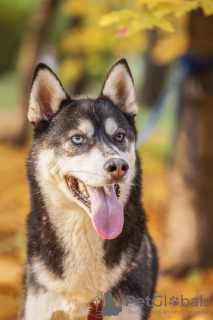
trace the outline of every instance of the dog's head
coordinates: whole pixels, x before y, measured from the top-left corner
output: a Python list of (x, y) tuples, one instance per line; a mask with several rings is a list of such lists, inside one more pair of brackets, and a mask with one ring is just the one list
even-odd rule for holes
[(74, 202), (85, 209), (90, 216), (96, 230), (103, 238), (110, 239), (115, 238), (122, 230), (124, 218), (123, 209), (135, 176), (135, 163), (136, 159), (135, 150), (136, 132), (134, 122), (134, 117), (137, 111), (133, 81), (126, 59), (121, 59), (112, 66), (105, 80), (99, 97), (95, 99), (87, 98), (69, 98), (56, 75), (45, 65), (39, 64), (35, 71), (32, 83), (28, 118), (35, 126), (34, 140), (32, 152), (36, 163), (35, 169), (38, 183), (43, 192), (53, 194), (56, 201), (69, 203)]

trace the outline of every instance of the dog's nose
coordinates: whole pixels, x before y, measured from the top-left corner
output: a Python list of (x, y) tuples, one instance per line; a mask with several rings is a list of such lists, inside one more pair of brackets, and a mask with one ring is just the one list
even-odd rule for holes
[(119, 179), (125, 176), (129, 168), (129, 166), (127, 162), (122, 159), (119, 159), (115, 158), (107, 161), (104, 166), (105, 170), (111, 174), (111, 176), (117, 179)]

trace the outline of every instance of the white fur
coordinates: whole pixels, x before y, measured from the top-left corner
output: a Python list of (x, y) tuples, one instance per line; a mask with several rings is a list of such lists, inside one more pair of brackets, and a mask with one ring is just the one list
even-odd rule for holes
[[(36, 169), (36, 174), (37, 180), (42, 192), (50, 220), (56, 231), (58, 239), (66, 254), (63, 262), (64, 272), (62, 279), (54, 275), (44, 264), (39, 258), (33, 260), (28, 268), (30, 268), (38, 282), (45, 287), (49, 291), (37, 294), (31, 289), (27, 296), (26, 308), (27, 312), (26, 320), (49, 320), (53, 311), (62, 310), (71, 314), (77, 317), (86, 316), (88, 312), (89, 304), (91, 300), (103, 291), (110, 291), (113, 286), (118, 282), (128, 267), (125, 256), (122, 257), (120, 263), (113, 268), (107, 268), (103, 260), (104, 254), (103, 243), (104, 239), (94, 229), (90, 215), (90, 210), (81, 202), (76, 199), (68, 187), (65, 178), (68, 175), (73, 175), (85, 183), (94, 186), (101, 186), (105, 185), (108, 178), (103, 165), (107, 159), (102, 151), (97, 148), (93, 148), (89, 153), (73, 157), (69, 157), (64, 155), (56, 155), (53, 149), (40, 151), (38, 158)], [(110, 153), (109, 158), (115, 157), (124, 159), (129, 165), (130, 169), (123, 184), (120, 184), (121, 190), (121, 194), (119, 201), (124, 205), (129, 194), (131, 182), (135, 175), (135, 146), (132, 142), (127, 152), (122, 152), (114, 146), (110, 146), (104, 145), (105, 151)], [(92, 129), (88, 121), (86, 127), (84, 121), (84, 127)], [(67, 149), (66, 142), (64, 148)]]
[[(84, 210), (80, 207), (76, 205), (76, 209), (65, 210), (52, 207), (49, 211), (50, 219), (56, 229), (57, 235), (61, 244), (66, 249), (66, 256), (63, 263), (65, 272), (62, 279), (55, 276), (39, 259), (35, 259), (31, 265), (32, 270), (38, 282), (43, 285), (48, 289), (47, 293), (36, 295), (30, 294), (27, 303), (27, 307), (29, 306), (30, 314), (32, 311), (31, 317), (27, 317), (26, 319), (34, 320), (32, 314), (36, 307), (34, 301), (40, 307), (37, 311), (37, 320), (50, 319), (42, 316), (58, 310), (62, 310), (76, 316), (88, 314), (89, 304), (91, 300), (101, 292), (110, 290), (119, 279), (125, 271), (127, 267), (124, 256), (121, 260), (120, 264), (113, 268), (107, 269), (103, 261), (104, 252), (103, 249), (103, 240), (94, 229), (91, 220)], [(39, 301), (35, 299), (39, 296)]]
[(32, 266), (32, 272), (36, 275), (36, 279), (48, 289), (55, 292), (68, 295), (72, 301), (80, 304), (86, 304), (103, 291), (107, 291), (112, 287), (126, 269), (127, 267), (124, 257), (121, 261), (120, 265), (113, 268), (107, 269), (103, 261), (104, 252), (103, 247), (103, 240), (94, 229), (90, 218), (83, 209), (79, 208), (78, 210), (70, 211), (57, 211), (52, 208), (50, 212), (50, 218), (56, 229), (57, 235), (60, 240), (61, 244), (66, 250), (66, 256), (63, 263), (64, 267), (64, 272), (63, 279), (60, 279), (50, 272), (42, 262), (38, 260), (34, 260)]
[(117, 132), (118, 126), (118, 125), (113, 118), (107, 118), (104, 125), (105, 129), (105, 131), (108, 135), (112, 135), (115, 134), (116, 130)]
[(94, 127), (91, 121), (89, 120), (85, 120), (87, 119), (83, 120), (82, 120), (79, 125), (78, 130), (79, 130), (83, 133), (90, 138), (94, 135), (95, 128)]
[[(35, 303), (40, 306), (37, 312), (37, 320), (43, 320), (48, 319), (44, 314), (49, 316), (53, 311), (60, 310), (81, 316), (88, 311), (89, 302), (95, 297), (103, 291), (109, 291), (120, 278), (128, 267), (125, 257), (123, 256), (119, 265), (112, 268), (107, 268), (103, 260), (104, 255), (103, 242), (104, 241), (94, 228), (90, 216), (89, 209), (80, 202), (74, 198), (65, 181), (65, 176), (74, 174), (77, 178), (91, 185), (105, 185), (105, 172), (102, 164), (107, 160), (103, 155), (101, 151), (96, 148), (88, 155), (82, 155), (77, 157), (55, 156), (54, 149), (42, 151), (39, 155), (36, 172), (37, 179), (43, 194), (50, 219), (56, 231), (59, 240), (66, 252), (64, 260), (64, 272), (63, 279), (56, 277), (39, 259), (35, 259), (31, 265), (32, 271), (39, 283), (48, 289), (48, 293), (39, 294), (39, 300), (36, 300), (38, 296), (32, 292), (28, 295), (26, 308), (31, 315), (25, 319), (35, 320), (32, 315), (36, 308)], [(125, 204), (130, 188), (129, 184), (135, 175), (134, 169), (133, 168), (127, 177), (126, 184), (121, 185), (121, 195), (120, 199), (121, 203)], [(117, 157), (121, 157), (129, 163), (132, 169), (135, 161), (134, 152), (134, 145), (132, 145), (130, 152), (121, 152), (117, 149), (115, 153)]]
[[(124, 257), (122, 257), (120, 264), (113, 268), (106, 268), (103, 258), (104, 254), (103, 245), (103, 240), (94, 229), (90, 218), (86, 212), (79, 206), (71, 203), (62, 205), (63, 199), (57, 207), (53, 204), (49, 212), (50, 219), (56, 229), (57, 235), (62, 246), (65, 248), (66, 256), (63, 263), (65, 272), (62, 279), (57, 277), (38, 259), (34, 259), (31, 265), (31, 270), (39, 283), (49, 290), (47, 293), (40, 293), (37, 295), (32, 293), (28, 294), (26, 307), (29, 311), (29, 315), (26, 319), (34, 320), (35, 307), (39, 305), (39, 309), (36, 310), (36, 320), (49, 320), (46, 316), (57, 310), (62, 310), (76, 316), (84, 315), (88, 313), (89, 304), (92, 299), (103, 291), (108, 291), (117, 282), (128, 267)], [(49, 192), (58, 199), (61, 197), (52, 187)], [(46, 193), (46, 202), (49, 208), (49, 198)], [(61, 205), (61, 210), (58, 209)]]
[(27, 320), (49, 320), (54, 312), (58, 311), (62, 311), (70, 315), (71, 314), (73, 315), (71, 319), (75, 316), (76, 318), (80, 316), (85, 316), (85, 320), (86, 320), (89, 308), (87, 304), (83, 305), (79, 305), (72, 303), (72, 301), (68, 295), (59, 293), (53, 291), (43, 292), (36, 293), (33, 288), (29, 287), (28, 292), (26, 303), (26, 314), (25, 316)]
[[(133, 82), (130, 75), (127, 70), (125, 66), (122, 64), (117, 64), (112, 70), (107, 78), (103, 88), (102, 93), (105, 96), (109, 97), (114, 103), (120, 107), (122, 111), (128, 113), (132, 115), (136, 115), (138, 108), (135, 99), (135, 92)], [(118, 88), (124, 85), (125, 87), (125, 102), (123, 96), (120, 96)], [(121, 101), (123, 102), (121, 106)]]
[[(76, 202), (90, 214), (89, 208), (79, 201), (73, 196), (68, 187), (65, 180), (65, 176), (73, 176), (87, 184), (96, 187), (100, 187), (109, 184), (109, 178), (112, 179), (104, 169), (104, 163), (108, 160), (102, 151), (97, 148), (93, 148), (89, 153), (73, 157), (71, 157), (60, 155), (60, 157), (56, 156), (53, 149), (40, 152), (38, 164), (38, 180), (45, 193), (48, 189), (48, 195), (51, 199), (49, 205), (55, 204), (58, 209), (65, 206), (70, 209)], [(128, 196), (132, 181), (135, 175), (135, 145), (133, 142), (129, 147), (127, 151), (123, 152), (114, 146), (101, 145), (103, 146), (105, 152), (110, 152), (109, 158), (120, 158), (126, 161), (129, 165), (129, 169), (124, 179), (124, 183), (120, 183), (121, 192), (119, 200), (123, 206), (125, 204)], [(56, 191), (49, 192), (52, 188)], [(67, 151), (66, 143), (64, 147)], [(57, 195), (54, 194), (57, 190)], [(67, 144), (70, 144), (68, 140)]]
[[(90, 301), (102, 292), (110, 291), (115, 284), (120, 280), (129, 265), (127, 265), (126, 255), (122, 256), (119, 264), (107, 269), (104, 259), (104, 240), (94, 229), (88, 207), (74, 197), (67, 184), (66, 177), (73, 176), (90, 186), (100, 187), (111, 183), (111, 175), (103, 169), (105, 162), (113, 157), (125, 160), (129, 165), (129, 169), (120, 186), (121, 190), (119, 201), (124, 206), (128, 198), (132, 182), (135, 175), (135, 146), (133, 142), (124, 153), (112, 145), (102, 144), (103, 151), (94, 146), (88, 153), (73, 157), (69, 157), (67, 152), (59, 155), (52, 149), (41, 148), (37, 158), (35, 175), (43, 196), (47, 213), (56, 233), (59, 242), (65, 252), (63, 263), (64, 270), (62, 278), (56, 276), (43, 262), (39, 257), (33, 259), (27, 267), (27, 274), (32, 273), (38, 283), (46, 289), (37, 291), (31, 285), (27, 286), (26, 311), (26, 320), (49, 320), (55, 311), (62, 311), (70, 315), (70, 320), (86, 320), (89, 309)], [(28, 116), (29, 120), (36, 123), (48, 117), (42, 111), (40, 95), (44, 89), (50, 99), (51, 110), (53, 114), (58, 111), (61, 101), (66, 99), (66, 94), (56, 77), (48, 69), (40, 69), (34, 82), (31, 92)], [(105, 83), (102, 93), (112, 99), (125, 113), (136, 114), (137, 110), (133, 82), (129, 73), (123, 64), (119, 64), (114, 67)], [(78, 129), (90, 138), (94, 135), (95, 128), (89, 120), (82, 120)], [(118, 127), (113, 118), (108, 118), (105, 123), (105, 130), (108, 135), (114, 135)], [(116, 320), (139, 319), (138, 314), (131, 315), (124, 305), (122, 312), (118, 317), (109, 317)], [(127, 92), (120, 98), (117, 91), (119, 85), (123, 85)], [(62, 146), (66, 151), (70, 150), (70, 141), (67, 140)], [(137, 310), (136, 306), (131, 305), (130, 309)], [(124, 104), (119, 105), (122, 100)]]
[(66, 97), (66, 93), (62, 88), (56, 77), (47, 69), (42, 69), (38, 71), (38, 74), (33, 84), (32, 89), (30, 95), (30, 100), (28, 112), (28, 118), (30, 122), (32, 122), (36, 123), (43, 119), (47, 121), (47, 117), (46, 115), (42, 113), (42, 108), (40, 98), (41, 90), (46, 90), (50, 92), (51, 92), (50, 104), (51, 106), (52, 112), (53, 114), (57, 112), (61, 102), (62, 101), (67, 98)]

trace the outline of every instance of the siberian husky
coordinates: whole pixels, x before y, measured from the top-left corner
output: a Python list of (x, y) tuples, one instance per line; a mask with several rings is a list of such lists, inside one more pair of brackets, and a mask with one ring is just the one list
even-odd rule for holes
[[(81, 97), (74, 98), (67, 95), (60, 81), (50, 68), (43, 64), (39, 64), (35, 71), (32, 82), (28, 115), (29, 120), (34, 126), (34, 138), (27, 166), (31, 200), (31, 209), (28, 219), (28, 239), (22, 304), (19, 320), (45, 320), (56, 319), (87, 320), (91, 301), (102, 292), (111, 292), (113, 300), (122, 310), (117, 316), (103, 317), (103, 319), (126, 319), (143, 320), (148, 319), (151, 305), (145, 302), (153, 298), (157, 274), (157, 260), (155, 247), (147, 230), (145, 214), (141, 200), (141, 174), (140, 163), (135, 147), (137, 135), (134, 120), (137, 110), (133, 80), (126, 59), (121, 59), (112, 66), (105, 80), (100, 94), (97, 98)], [(130, 296), (131, 303), (126, 305)]]

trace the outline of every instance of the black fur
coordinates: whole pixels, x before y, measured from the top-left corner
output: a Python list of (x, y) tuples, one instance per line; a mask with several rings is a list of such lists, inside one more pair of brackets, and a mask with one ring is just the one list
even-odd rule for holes
[(34, 257), (42, 260), (48, 267), (54, 273), (61, 278), (63, 275), (63, 259), (65, 255), (63, 248), (62, 248), (55, 232), (54, 227), (51, 223), (48, 216), (42, 194), (34, 176), (35, 169), (33, 163), (33, 152), (28, 162), (28, 178), (30, 182), (31, 206), (31, 211), (28, 217), (28, 234), (27, 253), (28, 261), (29, 265)]
[[(107, 266), (111, 267), (120, 262), (121, 255), (126, 251), (131, 258), (129, 263), (130, 267), (133, 260), (134, 260), (140, 248), (143, 235), (146, 229), (145, 214), (142, 205), (140, 201), (137, 200), (141, 198), (141, 183), (140, 185), (141, 177), (141, 172), (139, 160), (137, 156), (137, 161), (136, 165), (137, 171), (137, 175), (133, 182), (135, 186), (131, 188), (129, 199), (124, 209), (125, 216), (123, 229), (121, 234), (117, 238), (110, 240), (105, 240), (104, 244), (105, 252), (105, 261)], [(135, 211), (138, 214), (134, 214)]]
[[(114, 145), (122, 151), (128, 151), (128, 145), (125, 141), (119, 142), (106, 135), (103, 129), (103, 124), (106, 118), (113, 117), (119, 124), (120, 128), (124, 130), (128, 141), (133, 143), (137, 138), (137, 134), (133, 116), (123, 112), (107, 97), (100, 96), (96, 99), (85, 98), (77, 99), (72, 99), (67, 96), (61, 103), (57, 112), (55, 112), (51, 119), (38, 121), (35, 126), (33, 144), (27, 166), (28, 178), (30, 186), (31, 207), (31, 211), (28, 218), (28, 225), (27, 263), (30, 267), (34, 258), (42, 261), (52, 273), (59, 278), (63, 279), (64, 271), (64, 267), (63, 262), (67, 253), (61, 244), (60, 239), (58, 239), (54, 226), (50, 221), (46, 205), (35, 175), (39, 151), (47, 148), (49, 149), (54, 148), (55, 154), (59, 155), (66, 152), (69, 157), (73, 157), (88, 152), (95, 146), (101, 150), (103, 142), (109, 145)], [(156, 281), (158, 265), (155, 247), (148, 233), (146, 225), (146, 217), (141, 200), (141, 171), (139, 158), (137, 155), (136, 166), (136, 176), (134, 179), (127, 202), (124, 208), (124, 225), (121, 234), (116, 238), (112, 240), (104, 240), (104, 262), (109, 269), (119, 264), (124, 253), (131, 269), (130, 273), (124, 275), (111, 290), (113, 295), (117, 301), (123, 301), (124, 295), (131, 295), (137, 298), (153, 297)], [(83, 145), (79, 146), (74, 145), (70, 138), (70, 130), (76, 131), (82, 116), (91, 121), (95, 129), (95, 135), (91, 138), (87, 138), (87, 142)], [(25, 280), (25, 285), (30, 284), (37, 291), (47, 289), (38, 283), (32, 272), (30, 274), (26, 273)], [(33, 79), (34, 83), (40, 70), (46, 68), (42, 63), (37, 67)], [(143, 320), (147, 319), (150, 308), (146, 306), (141, 317)], [(65, 151), (62, 146), (66, 141), (70, 141), (70, 147)], [(125, 60), (119, 62), (123, 64), (127, 71), (131, 74)], [(47, 68), (53, 75), (49, 68)]]

